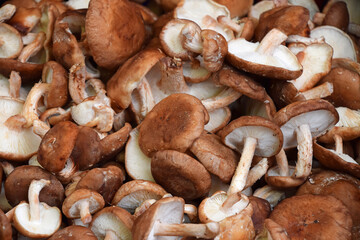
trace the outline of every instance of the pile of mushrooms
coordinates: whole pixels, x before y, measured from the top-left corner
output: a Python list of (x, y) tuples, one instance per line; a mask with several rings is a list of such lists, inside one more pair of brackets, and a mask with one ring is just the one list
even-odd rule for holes
[(0, 239), (104, 239), (108, 240), (185, 239), (245, 240), (254, 239), (360, 239), (360, 229), (360, 6), (356, 0), (330, 0), (319, 6), (315, 0), (98, 0), (6, 0), (0, 8)]

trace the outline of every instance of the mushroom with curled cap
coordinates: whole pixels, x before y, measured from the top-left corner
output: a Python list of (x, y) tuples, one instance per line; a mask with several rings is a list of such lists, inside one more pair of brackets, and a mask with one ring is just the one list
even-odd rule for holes
[(112, 205), (120, 207), (126, 210), (132, 214), (134, 213), (136, 208), (140, 206), (143, 202), (149, 199), (157, 200), (162, 198), (167, 192), (160, 185), (153, 182), (148, 181), (144, 180), (133, 180), (124, 184), (119, 188), (115, 194), (114, 198), (112, 200)]
[(51, 240), (75, 240), (79, 239), (90, 240), (97, 240), (97, 238), (93, 232), (88, 228), (81, 226), (69, 226), (67, 227), (62, 229), (58, 231), (48, 239)]
[(1, 239), (6, 240), (11, 240), (12, 238), (12, 229), (10, 221), (8, 218), (0, 208), (0, 225), (2, 226), (0, 230), (0, 235)]
[(105, 202), (101, 194), (95, 191), (87, 189), (78, 189), (73, 192), (68, 196), (65, 199), (62, 206), (62, 211), (64, 215), (68, 218), (72, 219), (76, 218), (80, 218), (84, 224), (89, 224), (92, 220), (92, 214), (100, 210), (105, 206)]
[(243, 190), (246, 184), (248, 174), (251, 164), (254, 155), (264, 157), (270, 157), (276, 155), (281, 149), (283, 138), (280, 128), (275, 124), (265, 118), (254, 116), (243, 116), (231, 122), (219, 132), (219, 135), (224, 144), (241, 153), (241, 158), (231, 182), (228, 192), (229, 195)]
[(309, 195), (303, 195), (299, 196), (295, 196), (285, 199), (275, 207), (269, 218), (284, 228), (291, 239), (309, 239), (313, 238), (322, 239), (351, 239), (351, 229), (353, 224), (349, 210), (345, 206), (341, 201), (331, 196)]
[[(123, 63), (141, 49), (145, 39), (145, 27), (140, 12), (131, 4), (126, 0), (116, 1), (118, 0), (92, 0), (89, 5), (86, 16), (85, 27), (89, 48), (95, 62), (100, 66), (109, 69), (114, 69)], [(130, 22), (133, 24), (119, 24), (119, 22)]]
[(23, 43), (20, 34), (16, 29), (9, 25), (5, 23), (0, 23), (0, 35), (1, 33), (0, 42), (0, 58), (5, 58), (10, 59), (18, 57), (20, 53), (23, 48)]
[(93, 219), (89, 227), (94, 234), (95, 234), (98, 239), (115, 239), (132, 240), (132, 235), (131, 230), (133, 226), (133, 216), (125, 210), (119, 207), (114, 206), (110, 206), (103, 209), (94, 215)]
[(274, 28), (262, 39), (260, 43), (251, 43), (242, 38), (231, 40), (228, 44), (228, 52), (227, 59), (232, 65), (241, 70), (263, 76), (283, 80), (295, 79), (302, 74), (302, 67), (293, 53), (286, 47), (280, 44), (287, 39), (287, 35), (275, 28)]
[(194, 236), (194, 237), (210, 239), (215, 237), (219, 232), (219, 227), (218, 223), (196, 224), (181, 224), (184, 213), (184, 199), (177, 197), (168, 197), (159, 200), (155, 203), (144, 213), (137, 218), (132, 229), (133, 239), (138, 240), (162, 238), (163, 239), (173, 239), (177, 236)]
[[(317, 99), (304, 101), (295, 102), (286, 106), (277, 112), (274, 117), (274, 122), (279, 125), (284, 136), (283, 148), (279, 155), (276, 156), (277, 166), (269, 170), (266, 179), (269, 185), (277, 187), (293, 187), (301, 184), (311, 172), (313, 153), (313, 138), (316, 138), (324, 134), (336, 124), (339, 118), (334, 106), (325, 100)], [(286, 156), (284, 149), (295, 148), (297, 145), (298, 153), (296, 166), (294, 170), (290, 172)]]
[(15, 228), (23, 235), (32, 238), (36, 238), (49, 237), (55, 233), (59, 228), (61, 224), (61, 211), (56, 207), (51, 207), (44, 203), (39, 201), (39, 194), (42, 188), (50, 183), (50, 181), (42, 179), (40, 180), (33, 180), (30, 185), (28, 195), (28, 199), (29, 203), (23, 202), (17, 205), (14, 212), (14, 217), (13, 219)]
[(187, 200), (193, 200), (205, 196), (209, 192), (211, 185), (211, 179), (210, 175), (204, 166), (196, 160), (188, 155), (187, 154), (172, 150), (159, 150), (152, 156), (151, 165), (151, 172), (156, 182), (163, 186), (165, 190), (174, 195), (179, 196)]

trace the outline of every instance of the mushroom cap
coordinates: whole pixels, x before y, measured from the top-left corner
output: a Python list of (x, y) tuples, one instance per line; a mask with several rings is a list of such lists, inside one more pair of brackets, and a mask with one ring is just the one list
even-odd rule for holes
[(263, 229), (265, 220), (267, 219), (270, 214), (271, 210), (271, 207), (268, 201), (264, 199), (257, 197), (253, 196), (249, 196), (249, 201), (253, 208), (253, 213), (251, 217), (255, 229), (256, 235), (260, 233)]
[(204, 129), (204, 125), (208, 122), (209, 118), (207, 111), (199, 99), (187, 94), (172, 94), (158, 103), (147, 115), (139, 127), (139, 145), (141, 149), (147, 156), (151, 157), (156, 151), (170, 149), (176, 150), (184, 153), (202, 133)]
[(122, 184), (125, 179), (124, 173), (119, 167), (113, 166), (109, 166), (105, 168), (96, 168), (92, 169), (85, 174), (81, 179), (76, 186), (76, 189), (81, 189), (83, 188), (93, 190), (101, 194), (103, 197), (106, 203), (110, 203), (114, 196), (116, 192), (115, 192)]
[(309, 195), (302, 195), (300, 196), (295, 196), (285, 199), (275, 207), (270, 216), (271, 219), (283, 227), (284, 227), (290, 238), (295, 239), (351, 239), (351, 235), (352, 219), (349, 211), (341, 201), (331, 196)]
[(352, 158), (348, 155), (343, 153), (338, 153), (335, 151), (331, 149), (324, 148), (324, 147), (315, 142), (313, 146), (314, 157), (324, 166), (331, 169), (340, 171), (348, 173), (358, 178), (360, 178), (360, 165)]
[(126, 0), (91, 0), (86, 16), (85, 26), (88, 44), (93, 57), (96, 63), (100, 66), (108, 69), (112, 69), (116, 68), (141, 49), (145, 39), (145, 27), (140, 12)]
[(20, 53), (23, 47), (23, 43), (20, 34), (16, 29), (9, 25), (4, 23), (0, 23), (0, 39), (2, 43), (0, 47), (0, 58), (16, 58)]
[(155, 223), (159, 221), (159, 222), (171, 224), (177, 224), (181, 223), (183, 218), (184, 212), (184, 207), (185, 203), (183, 199), (178, 197), (166, 197), (168, 198), (163, 198), (154, 203), (150, 208), (137, 218), (134, 223), (132, 230), (133, 238), (135, 240), (154, 239), (153, 234)]
[(350, 210), (350, 215), (352, 216), (353, 224), (353, 235), (356, 228), (359, 233), (360, 219), (360, 203), (358, 200), (360, 197), (360, 189), (359, 187), (360, 183), (359, 179), (354, 178), (349, 175), (341, 173), (328, 170), (320, 170), (322, 171), (317, 171), (310, 175), (306, 182), (299, 188), (296, 194), (297, 195), (311, 194), (316, 195), (329, 195), (334, 197), (342, 201), (345, 206)]
[(333, 127), (339, 120), (339, 116), (336, 110), (332, 104), (324, 100), (320, 99), (313, 99), (315, 100), (310, 100), (295, 102), (286, 106), (278, 111), (275, 115), (273, 120), (280, 127), (282, 132), (284, 136), (283, 148), (286, 149), (298, 146), (297, 145), (297, 141), (295, 131), (300, 125), (307, 124), (310, 128), (311, 133), (313, 138), (317, 138)]
[(119, 239), (128, 240), (132, 240), (132, 235), (131, 230), (133, 226), (133, 216), (125, 210), (119, 207), (114, 206), (110, 206), (103, 209), (97, 213), (93, 216), (93, 220), (89, 227), (93, 233), (97, 236), (98, 239), (105, 239), (106, 231), (109, 230), (113, 231)]
[(92, 190), (86, 189), (77, 189), (68, 196), (66, 198), (63, 203), (62, 207), (62, 211), (64, 215), (68, 218), (72, 219), (81, 217), (80, 216), (80, 206), (82, 202), (87, 201), (89, 202), (89, 210), (91, 214), (95, 213), (101, 209), (105, 206), (105, 202), (103, 198), (99, 193)]
[(0, 230), (0, 238), (4, 240), (11, 240), (12, 238), (12, 229), (11, 224), (8, 218), (0, 208), (0, 225), (2, 226)]
[(140, 206), (142, 202), (149, 199), (153, 199), (157, 200), (162, 198), (167, 192), (158, 184), (149, 181), (143, 180), (132, 180), (122, 185), (117, 191), (112, 201), (112, 205), (115, 205), (122, 208), (126, 210), (132, 214), (134, 213), (136, 208)]
[(230, 182), (233, 175), (235, 171), (237, 164), (239, 158), (236, 153), (227, 147), (223, 144), (218, 136), (214, 134), (210, 134), (204, 132), (199, 138), (195, 140), (193, 144), (190, 148), (190, 150), (209, 172), (219, 177), (222, 181), (226, 183)]
[(79, 239), (90, 240), (97, 240), (97, 238), (93, 232), (88, 228), (82, 226), (72, 225), (74, 226), (69, 226), (58, 231), (48, 239), (51, 240), (75, 240)]
[(71, 154), (76, 142), (76, 139), (78, 135), (79, 129), (77, 125), (69, 121), (65, 121), (57, 124), (48, 131), (43, 138), (40, 145), (38, 152), (38, 160), (41, 165), (46, 169), (51, 172), (56, 173), (60, 172), (64, 167)]
[(225, 5), (230, 12), (230, 17), (232, 18), (237, 17), (241, 17), (247, 14), (251, 7), (254, 1), (252, 0), (239, 1), (235, 0), (215, 0), (216, 2), (220, 4)]
[(333, 3), (327, 11), (324, 19), (322, 25), (327, 25), (336, 27), (344, 31), (346, 31), (348, 27), (350, 18), (349, 13), (346, 2), (339, 1), (341, 2), (337, 2)]
[[(23, 111), (24, 102), (20, 100), (12, 98), (6, 97), (0, 97), (0, 130), (2, 137), (1, 139), (2, 141), (0, 145), (0, 157), (4, 159), (15, 161), (23, 161), (27, 160), (38, 151), (39, 145), (41, 141), (41, 138), (33, 132), (33, 128), (23, 128), (18, 124), (16, 120), (18, 116)], [(12, 120), (10, 124), (6, 124), (9, 117), (13, 117), (15, 121)]]
[(148, 49), (140, 52), (125, 62), (111, 78), (107, 83), (107, 93), (110, 98), (120, 107), (124, 109), (128, 108), (132, 101), (131, 96), (133, 90), (137, 88), (143, 78), (159, 60), (166, 56), (158, 49)]
[(208, 112), (209, 114), (209, 122), (204, 126), (204, 130), (208, 132), (214, 133), (218, 131), (227, 125), (231, 118), (231, 112), (229, 108), (227, 107), (222, 107)]
[(30, 207), (28, 203), (24, 202), (16, 206), (13, 219), (15, 228), (23, 235), (32, 238), (37, 238), (48, 237), (54, 234), (59, 228), (61, 224), (62, 220), (61, 216), (61, 211), (56, 207), (50, 207), (45, 203), (40, 203), (40, 219), (38, 222), (34, 223), (30, 221)]
[(268, 170), (265, 176), (265, 180), (267, 184), (273, 187), (280, 189), (289, 188), (293, 188), (298, 186), (302, 184), (306, 179), (307, 178), (297, 178), (291, 177), (295, 171), (295, 166), (289, 166), (289, 176), (280, 176), (280, 170), (278, 166), (274, 166)]
[[(22, 201), (27, 201), (28, 197), (28, 190), (32, 180), (38, 180), (43, 179), (51, 181), (49, 185), (45, 186), (39, 194), (39, 198), (40, 202), (44, 202), (50, 206), (55, 206), (60, 207), (64, 199), (64, 188), (58, 179), (53, 175), (47, 171), (39, 167), (35, 166), (24, 165), (15, 168), (7, 178), (4, 185), (6, 197), (9, 202), (12, 206), (16, 206), (18, 204)], [(12, 190), (16, 188), (16, 191)]]
[(266, 157), (270, 157), (276, 155), (281, 149), (283, 141), (283, 137), (280, 129), (277, 125), (270, 121), (264, 118), (256, 116), (243, 116), (231, 122), (218, 133), (223, 143), (229, 147), (241, 153), (243, 149), (245, 143), (245, 139), (248, 137), (257, 138), (257, 145), (255, 151), (256, 156)]
[(171, 150), (163, 150), (155, 153), (151, 161), (151, 168), (152, 174), (157, 183), (164, 187), (165, 190), (174, 195), (182, 197), (186, 200), (192, 200), (206, 195), (209, 191), (211, 187), (211, 176), (203, 165), (193, 158), (183, 153)]
[(14, 71), (19, 72), (23, 84), (28, 83), (34, 83), (38, 81), (41, 77), (42, 71), (44, 65), (42, 64), (37, 64), (25, 62), (25, 63), (12, 59), (10, 59), (0, 58), (0, 74), (5, 75), (3, 76), (9, 77), (11, 73), (11, 71)]

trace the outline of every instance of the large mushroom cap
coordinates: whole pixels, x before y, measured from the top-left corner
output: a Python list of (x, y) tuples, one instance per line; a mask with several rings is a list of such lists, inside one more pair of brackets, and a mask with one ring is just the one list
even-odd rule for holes
[(333, 126), (338, 122), (339, 116), (335, 109), (333, 105), (328, 102), (324, 100), (318, 99), (313, 100), (309, 100), (305, 101), (295, 102), (283, 108), (276, 113), (274, 117), (274, 122), (279, 125), (284, 136), (284, 141), (283, 148), (285, 149), (295, 147), (297, 146), (297, 141), (295, 131), (298, 127), (304, 124), (309, 125), (313, 138), (315, 138), (322, 135)]
[(295, 196), (284, 200), (274, 208), (270, 216), (271, 219), (286, 229), (286, 231), (291, 239), (351, 239), (351, 235), (352, 219), (349, 211), (341, 201), (331, 196), (307, 195), (300, 196)]
[(190, 147), (194, 140), (200, 136), (204, 130), (204, 126), (209, 120), (207, 111), (198, 98), (185, 94), (173, 94), (158, 103), (147, 115), (146, 117), (139, 127), (139, 144), (141, 149), (146, 155), (151, 157), (155, 152), (160, 150), (171, 149), (183, 152)]
[(105, 68), (114, 69), (124, 62), (130, 57), (140, 50), (145, 39), (145, 27), (140, 13), (126, 0), (91, 0), (86, 16), (86, 21), (85, 25), (87, 38), (90, 50), (96, 63), (100, 66)]
[(74, 225), (75, 226), (69, 226), (58, 231), (48, 240), (75, 240), (79, 239), (90, 240), (97, 240), (96, 236), (94, 234), (91, 230), (87, 228), (82, 226), (78, 226)]

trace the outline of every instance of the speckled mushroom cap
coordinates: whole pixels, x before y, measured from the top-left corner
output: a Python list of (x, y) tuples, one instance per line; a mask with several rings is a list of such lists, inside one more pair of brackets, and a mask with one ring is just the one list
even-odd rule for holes
[(12, 238), (12, 229), (11, 224), (8, 218), (0, 208), (0, 224), (2, 227), (0, 229), (0, 238), (4, 240), (11, 240)]
[(69, 226), (58, 231), (48, 239), (51, 240), (75, 240), (79, 239), (90, 240), (97, 240), (97, 238), (93, 232), (88, 228), (82, 226), (72, 225), (74, 226)]
[(202, 104), (199, 99), (187, 94), (173, 94), (158, 103), (147, 115), (139, 127), (139, 144), (141, 149), (146, 155), (151, 157), (154, 153), (160, 150), (171, 149), (183, 152), (190, 147), (194, 140), (200, 136), (204, 129), (204, 125), (208, 122), (209, 118), (208, 112)]
[(258, 142), (255, 151), (255, 156), (269, 157), (273, 156), (279, 152), (281, 148), (283, 141), (283, 137), (279, 127), (270, 121), (264, 118), (255, 116), (243, 116), (231, 122), (218, 133), (224, 144), (237, 151), (241, 153), (243, 149), (246, 137), (251, 137), (256, 138)]
[(211, 178), (205, 167), (195, 159), (186, 154), (171, 150), (166, 150), (162, 151), (159, 151), (152, 156), (151, 165), (151, 172), (156, 182), (163, 186), (165, 190), (174, 195), (182, 197), (187, 200), (195, 199), (206, 195), (209, 191), (211, 187)]
[(95, 61), (99, 66), (110, 69), (114, 69), (124, 62), (138, 51), (139, 51), (143, 44), (145, 39), (145, 27), (140, 12), (135, 8), (126, 0), (91, 0), (86, 16), (85, 29), (90, 50)]
[(274, 118), (274, 122), (280, 127), (284, 137), (283, 149), (293, 148), (297, 146), (296, 134), (293, 134), (296, 128), (304, 124), (309, 125), (311, 133), (313, 138), (320, 136), (330, 129), (338, 122), (339, 116), (334, 106), (328, 102), (324, 100), (318, 99), (302, 101), (292, 103), (281, 109), (275, 114)]
[(40, 145), (38, 152), (38, 160), (41, 165), (42, 166), (49, 171), (55, 173), (60, 172), (64, 167), (73, 150), (76, 140), (79, 131), (77, 125), (71, 122), (67, 121), (65, 122), (61, 122), (57, 124), (48, 131), (43, 138)]
[[(7, 199), (12, 206), (16, 206), (18, 204), (22, 201), (27, 201), (28, 197), (28, 190), (32, 180), (38, 180), (43, 179), (51, 181), (49, 185), (44, 187), (40, 193), (39, 197), (40, 201), (46, 203), (50, 206), (55, 206), (60, 207), (64, 199), (64, 188), (60, 182), (57, 178), (47, 171), (39, 167), (35, 166), (24, 165), (15, 168), (7, 178), (4, 185), (5, 189), (5, 194)], [(16, 189), (16, 191), (13, 190)]]
[(351, 239), (351, 228), (353, 224), (349, 210), (345, 206), (341, 201), (331, 196), (307, 195), (300, 196), (296, 196), (285, 199), (275, 207), (270, 216), (271, 219), (283, 227), (284, 227), (286, 231), (291, 239)]

